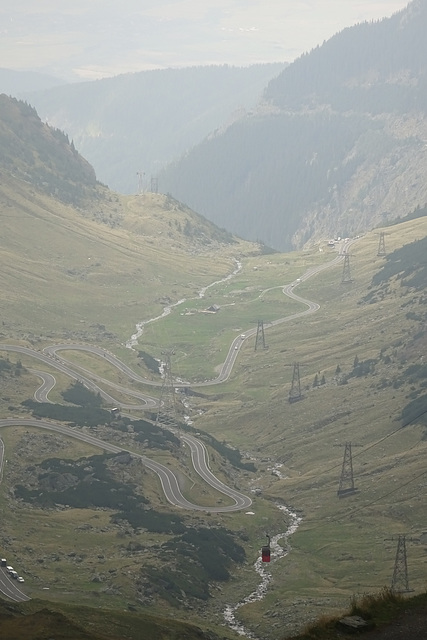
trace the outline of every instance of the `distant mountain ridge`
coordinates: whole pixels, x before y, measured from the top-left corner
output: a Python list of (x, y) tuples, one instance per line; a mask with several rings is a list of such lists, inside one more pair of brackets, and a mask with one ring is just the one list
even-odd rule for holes
[(427, 26), (427, 2), (414, 0), (407, 8), (384, 20), (349, 27), (289, 66), (259, 65), (242, 70), (225, 66), (145, 72), (27, 94), (27, 99), (36, 106), (43, 120), (64, 131), (95, 168), (99, 179), (118, 191), (129, 193), (151, 190), (169, 194), (220, 227), (251, 241), (260, 241), (276, 249), (285, 251), (332, 237), (355, 235), (403, 215), (427, 202), (427, 184), (423, 177), (427, 170), (427, 46), (424, 36)]
[(389, 18), (374, 22), (366, 22), (344, 30), (308, 54), (302, 56), (276, 78), (271, 80), (264, 93), (264, 99), (282, 110), (312, 109), (324, 106), (339, 112), (364, 111), (371, 114), (392, 113), (402, 113), (419, 109), (424, 112), (427, 106), (427, 77), (426, 73), (427, 45), (425, 37), (425, 28), (427, 21), (427, 3), (423, 0), (414, 0), (406, 9), (395, 14)]
[(259, 239), (280, 250), (302, 247), (306, 243), (337, 235), (345, 236), (359, 233), (425, 204), (427, 200), (427, 187), (423, 176), (427, 170), (427, 120), (427, 47), (424, 35), (427, 28), (427, 3), (423, 0), (415, 0), (404, 10), (387, 19), (346, 29), (284, 69), (266, 88), (263, 99), (255, 113), (246, 115), (218, 135), (201, 143), (182, 159), (167, 168), (160, 177), (161, 187), (221, 226), (227, 223), (229, 230), (251, 240)]
[(53, 76), (39, 72), (11, 70), (11, 69), (0, 68), (0, 92), (15, 97), (20, 98), (24, 92), (34, 91), (38, 91), (51, 88), (63, 84), (62, 80)]
[(234, 120), (256, 106), (268, 82), (285, 67), (285, 63), (252, 65), (248, 67), (232, 67), (227, 65), (156, 70), (125, 74), (93, 82), (70, 84), (39, 92), (26, 92), (25, 97), (37, 110), (42, 120), (66, 132), (82, 154), (94, 166), (99, 179), (113, 189), (125, 193), (134, 193), (151, 187), (151, 177), (157, 176), (160, 170), (170, 162), (185, 153), (213, 131)]

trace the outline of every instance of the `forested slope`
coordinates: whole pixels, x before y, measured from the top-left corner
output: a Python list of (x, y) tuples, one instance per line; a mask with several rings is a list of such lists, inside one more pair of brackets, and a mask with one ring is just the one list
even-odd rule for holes
[(353, 235), (427, 203), (427, 189), (422, 177), (427, 169), (426, 124), (427, 69), (426, 45), (423, 37), (427, 24), (426, 4), (416, 1), (390, 18), (349, 28), (297, 60), (270, 82), (256, 113), (247, 115), (210, 140), (206, 140), (161, 175), (161, 187), (220, 225), (227, 223), (230, 230), (251, 239), (261, 239), (276, 248), (283, 250), (302, 246), (307, 242), (336, 235)]
[(265, 64), (246, 67), (215, 66), (157, 70), (126, 74), (98, 81), (72, 84), (26, 95), (30, 103), (35, 106), (42, 119), (67, 132), (78, 149), (94, 166), (100, 180), (121, 193), (136, 193), (139, 187), (146, 189), (151, 187), (151, 180), (166, 164), (184, 153), (216, 129), (238, 117), (241, 113), (257, 104), (268, 81), (283, 69), (284, 64)]

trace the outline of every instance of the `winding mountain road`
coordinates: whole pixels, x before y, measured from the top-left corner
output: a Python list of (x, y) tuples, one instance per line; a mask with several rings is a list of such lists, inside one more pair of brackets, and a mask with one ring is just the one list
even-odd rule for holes
[(225, 485), (214, 476), (210, 471), (207, 464), (204, 445), (199, 441), (189, 436), (184, 436), (186, 443), (190, 445), (192, 458), (195, 469), (203, 479), (216, 489), (234, 500), (236, 504), (220, 507), (207, 507), (194, 504), (190, 502), (182, 495), (176, 475), (167, 467), (143, 455), (107, 442), (91, 435), (76, 427), (72, 428), (50, 420), (41, 420), (30, 418), (6, 418), (0, 420), (0, 428), (15, 426), (40, 428), (62, 434), (67, 437), (74, 438), (99, 448), (110, 453), (128, 452), (134, 457), (141, 459), (144, 465), (158, 475), (166, 498), (174, 506), (189, 510), (195, 510), (216, 513), (240, 510), (251, 505), (251, 499)]
[[(135, 411), (158, 406), (158, 399), (112, 382), (95, 374), (87, 369), (58, 356), (58, 353), (68, 350), (88, 352), (104, 359), (133, 381), (152, 386), (158, 386), (163, 384), (145, 379), (134, 372), (131, 368), (109, 352), (99, 347), (80, 344), (60, 344), (48, 346), (41, 351), (18, 345), (0, 344), (0, 351), (15, 352), (31, 357), (82, 383), (93, 392), (100, 393), (103, 399), (110, 404)], [(164, 494), (170, 504), (183, 509), (203, 511), (212, 513), (231, 512), (249, 508), (252, 502), (251, 498), (228, 486), (215, 477), (209, 467), (206, 447), (201, 441), (189, 434), (176, 433), (189, 448), (194, 469), (205, 482), (215, 489), (233, 500), (233, 505), (205, 507), (191, 503), (182, 495), (176, 475), (167, 467), (133, 451), (128, 452), (141, 459), (145, 466), (157, 474), (160, 480)], [(28, 426), (46, 429), (86, 442), (107, 451), (116, 453), (128, 450), (90, 435), (78, 428), (72, 428), (51, 421), (22, 418), (5, 418), (0, 421), (0, 427), (13, 426)], [(294, 292), (299, 283), (338, 263), (348, 251), (352, 241), (344, 244), (339, 254), (330, 262), (310, 269), (293, 283), (273, 288), (281, 288), (284, 294), (307, 306), (305, 310), (271, 322), (268, 326), (274, 326), (297, 319), (318, 310), (319, 304), (305, 299)], [(220, 384), (229, 378), (241, 345), (256, 332), (251, 328), (245, 335), (234, 338), (218, 376), (212, 380), (191, 384), (199, 387)], [(32, 370), (43, 382), (35, 392), (34, 397), (38, 402), (49, 402), (48, 395), (56, 383), (55, 377), (51, 374), (38, 370)], [(115, 390), (137, 399), (142, 404), (136, 405), (129, 405), (118, 402), (114, 397), (102, 389), (97, 383), (101, 383)], [(188, 386), (188, 383), (177, 383), (176, 386)]]

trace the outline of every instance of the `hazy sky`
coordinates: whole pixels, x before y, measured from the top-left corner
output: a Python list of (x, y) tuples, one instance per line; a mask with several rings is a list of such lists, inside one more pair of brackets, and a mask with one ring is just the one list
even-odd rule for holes
[(409, 2), (398, 0), (120, 0), (4, 0), (0, 0), (0, 67), (23, 70), (37, 70), (67, 78), (93, 79), (125, 72), (158, 68), (213, 64), (245, 65), (258, 62), (290, 62), (303, 52), (308, 51), (344, 28), (360, 22), (389, 16), (405, 7)]

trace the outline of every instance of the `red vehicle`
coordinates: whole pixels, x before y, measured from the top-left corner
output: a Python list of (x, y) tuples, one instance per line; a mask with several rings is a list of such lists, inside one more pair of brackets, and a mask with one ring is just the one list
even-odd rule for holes
[(268, 539), (268, 544), (263, 546), (262, 549), (262, 562), (270, 562), (271, 551), (270, 546), (270, 537), (267, 533), (266, 536)]

